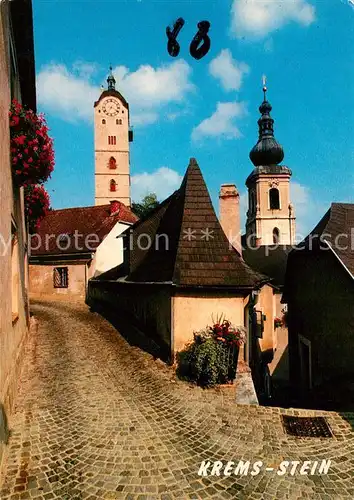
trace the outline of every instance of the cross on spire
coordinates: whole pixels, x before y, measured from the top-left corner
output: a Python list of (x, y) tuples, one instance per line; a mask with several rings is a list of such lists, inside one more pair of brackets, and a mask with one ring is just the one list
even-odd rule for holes
[(266, 96), (267, 88), (266, 83), (267, 79), (266, 75), (263, 74), (262, 79), (263, 89), (264, 97), (264, 101), (266, 101)]

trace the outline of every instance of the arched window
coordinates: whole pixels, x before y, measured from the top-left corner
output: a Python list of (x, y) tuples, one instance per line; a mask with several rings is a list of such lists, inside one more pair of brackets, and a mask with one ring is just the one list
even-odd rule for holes
[(102, 119), (102, 124), (106, 124), (106, 120), (104, 119)]
[(280, 209), (280, 205), (279, 190), (276, 188), (271, 188), (269, 192), (269, 199), (270, 209), (275, 210)]
[(256, 192), (252, 191), (250, 193), (250, 209), (251, 213), (253, 213), (255, 212), (256, 202), (256, 198), (255, 193)]
[(122, 120), (120, 119), (116, 119), (116, 123), (117, 125), (121, 125), (122, 124)]
[(273, 242), (274, 244), (278, 244), (280, 241), (280, 235), (279, 230), (278, 228), (274, 228), (273, 231)]
[(109, 160), (109, 164), (108, 165), (110, 169), (115, 169), (117, 168), (116, 161), (116, 160), (112, 155)]
[(110, 182), (110, 190), (111, 192), (115, 192), (116, 190), (116, 182), (113, 178)]

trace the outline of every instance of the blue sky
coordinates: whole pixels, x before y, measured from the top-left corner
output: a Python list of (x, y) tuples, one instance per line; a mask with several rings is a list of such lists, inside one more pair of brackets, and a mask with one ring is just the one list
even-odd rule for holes
[[(148, 191), (155, 191), (161, 200), (178, 187), (191, 156), (197, 158), (217, 210), (217, 195), (221, 183), (234, 182), (241, 192), (242, 210), (246, 211), (245, 180), (252, 168), (248, 155), (257, 138), (258, 108), (262, 100), (261, 77), (265, 72), (268, 80), (268, 97), (273, 107), (272, 115), (275, 120), (275, 135), (285, 150), (284, 164), (292, 169), (292, 196), (298, 219), (298, 232), (308, 232), (333, 201), (354, 201), (354, 156), (353, 139), (354, 117), (354, 0), (225, 0), (185, 1), (163, 0), (89, 1), (51, 1), (33, 0), (37, 80), (38, 110), (44, 112), (55, 143), (56, 169), (47, 185), (54, 208), (94, 204), (93, 101), (100, 95), (100, 86), (105, 83), (109, 63), (113, 65), (118, 87), (130, 103), (131, 121), (135, 136), (131, 148), (131, 170), (133, 186), (133, 199), (137, 200)], [(197, 31), (196, 24), (204, 18), (210, 22), (211, 51), (199, 62), (189, 55), (189, 43)], [(185, 18), (185, 25), (178, 38), (182, 50), (176, 59), (167, 54), (166, 26), (171, 24), (179, 17)]]

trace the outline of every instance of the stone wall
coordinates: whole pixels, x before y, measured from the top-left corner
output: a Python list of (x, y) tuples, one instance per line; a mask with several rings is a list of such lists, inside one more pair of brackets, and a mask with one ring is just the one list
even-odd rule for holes
[(87, 304), (95, 310), (106, 309), (108, 313), (112, 313), (123, 317), (124, 321), (129, 321), (136, 325), (143, 332), (154, 340), (161, 348), (162, 356), (167, 360), (171, 360), (172, 345), (171, 340), (171, 287), (168, 285), (156, 284), (152, 285), (98, 281), (92, 280), (88, 285)]

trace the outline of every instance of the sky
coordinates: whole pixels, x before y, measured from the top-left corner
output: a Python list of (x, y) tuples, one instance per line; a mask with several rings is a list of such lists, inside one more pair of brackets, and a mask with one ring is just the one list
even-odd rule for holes
[[(117, 88), (130, 103), (130, 123), (134, 131), (134, 141), (131, 146), (132, 199), (138, 202), (146, 193), (155, 192), (161, 201), (178, 188), (191, 156), (197, 158), (217, 212), (219, 187), (223, 183), (235, 183), (240, 192), (243, 222), (247, 206), (245, 180), (254, 167), (249, 159), (249, 152), (258, 139), (258, 108), (262, 101), (262, 74), (267, 75), (268, 99), (273, 106), (272, 115), (275, 121), (275, 136), (285, 150), (284, 164), (292, 170), (291, 195), (297, 218), (297, 232), (305, 237), (333, 202), (354, 202), (354, 149), (353, 139), (354, 117), (354, 0), (110, 0), (33, 0), (38, 111), (44, 112), (54, 141), (56, 160), (55, 170), (47, 185), (53, 208), (94, 205), (94, 187), (93, 104), (106, 82), (109, 65), (112, 64)], [(189, 54), (189, 46), (200, 20), (210, 21), (211, 49), (204, 58), (197, 60)], [(186, 22), (178, 37), (180, 52), (177, 58), (168, 55), (166, 29), (181, 16)]]

